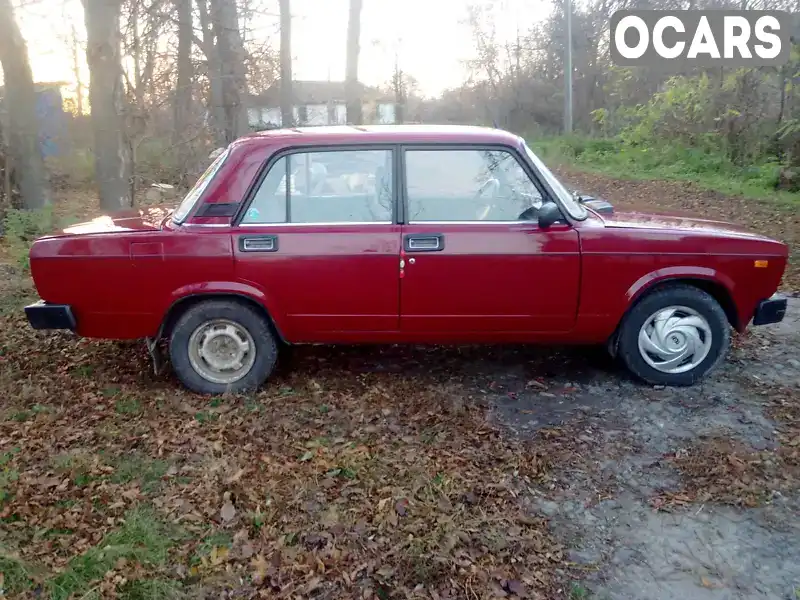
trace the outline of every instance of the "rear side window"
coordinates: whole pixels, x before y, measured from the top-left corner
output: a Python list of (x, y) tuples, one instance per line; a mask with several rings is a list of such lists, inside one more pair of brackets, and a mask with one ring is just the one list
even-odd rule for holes
[(179, 224), (183, 222), (205, 190), (210, 182), (222, 166), (229, 155), (229, 149), (225, 149), (211, 164), (196, 182), (177, 208), (173, 213), (172, 218), (174, 222)]
[(532, 218), (543, 202), (542, 195), (516, 158), (508, 151), (491, 149), (455, 149), (407, 150), (405, 156), (409, 222), (442, 221), (513, 221)]
[(368, 223), (392, 221), (393, 169), (391, 150), (339, 150), (335, 151), (300, 152), (286, 155), (273, 164), (261, 182), (242, 220), (242, 224), (311, 223)]

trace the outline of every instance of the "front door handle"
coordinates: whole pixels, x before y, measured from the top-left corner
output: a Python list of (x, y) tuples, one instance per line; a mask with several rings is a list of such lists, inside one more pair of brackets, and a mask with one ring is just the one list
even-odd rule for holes
[(408, 234), (404, 236), (404, 250), (407, 252), (431, 252), (442, 251), (444, 248), (444, 235), (439, 233), (432, 234)]
[(277, 252), (278, 248), (278, 240), (277, 235), (248, 235), (239, 237), (239, 250), (242, 252)]

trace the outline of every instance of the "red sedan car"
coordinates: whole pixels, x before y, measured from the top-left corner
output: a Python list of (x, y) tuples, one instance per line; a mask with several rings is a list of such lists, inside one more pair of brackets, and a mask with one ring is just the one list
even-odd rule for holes
[(275, 130), (242, 138), (223, 150), (172, 214), (151, 222), (142, 216), (103, 217), (35, 241), (30, 252), (32, 274), (42, 301), (25, 308), (32, 327), (71, 329), (81, 336), (118, 339), (147, 338), (151, 351), (159, 340), (167, 340), (172, 366), (185, 386), (200, 393), (236, 392), (256, 388), (272, 373), (280, 343), (490, 343), (505, 342), (605, 344), (639, 377), (653, 384), (690, 385), (720, 363), (728, 350), (731, 329), (781, 321), (787, 301), (775, 294), (787, 262), (787, 245), (727, 224), (708, 220), (614, 212), (610, 205), (571, 194), (518, 136), (496, 129), (453, 126), (342, 127)]

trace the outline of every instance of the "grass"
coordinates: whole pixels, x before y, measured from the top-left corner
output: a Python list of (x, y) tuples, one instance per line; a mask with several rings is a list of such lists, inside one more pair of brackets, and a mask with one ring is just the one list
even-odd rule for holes
[(589, 590), (582, 585), (574, 581), (571, 585), (569, 598), (572, 600), (587, 600), (590, 598), (590, 594)]
[(128, 582), (122, 586), (117, 596), (122, 600), (172, 600), (183, 596), (182, 586), (179, 582), (163, 579), (141, 579)]
[(18, 481), (19, 475), (17, 470), (7, 467), (2, 467), (0, 470), (0, 506), (14, 495), (12, 489), (14, 482)]
[(800, 193), (775, 190), (781, 165), (768, 162), (741, 167), (733, 164), (724, 156), (694, 148), (688, 148), (667, 144), (658, 147), (632, 146), (614, 138), (591, 138), (579, 136), (541, 138), (529, 142), (532, 149), (549, 165), (571, 165), (585, 171), (602, 174), (621, 179), (690, 181), (703, 188), (727, 194), (768, 201), (796, 208), (800, 205)]
[[(118, 529), (106, 535), (100, 544), (89, 549), (69, 562), (65, 571), (51, 579), (47, 583), (52, 600), (66, 600), (71, 597), (80, 597), (91, 591), (94, 582), (103, 578), (107, 572), (113, 569), (121, 559), (146, 565), (161, 565), (165, 563), (170, 548), (180, 533), (168, 527), (155, 517), (154, 513), (147, 509), (139, 508), (129, 511), (126, 515), (124, 524)], [(139, 595), (130, 598), (149, 597)]]
[(143, 492), (148, 492), (153, 490), (169, 468), (169, 462), (161, 459), (155, 459), (137, 454), (129, 454), (118, 458), (113, 462), (115, 470), (111, 477), (111, 483), (125, 484), (138, 480)]
[(84, 487), (90, 484), (95, 478), (91, 473), (92, 468), (96, 458), (94, 455), (88, 452), (74, 452), (56, 456), (53, 460), (53, 465), (56, 471), (65, 475), (69, 475), (74, 485), (80, 488)]
[(16, 594), (21, 592), (30, 587), (33, 575), (32, 571), (26, 563), (17, 558), (0, 551), (0, 573), (2, 573), (2, 592), (0, 596), (7, 594)]
[(193, 416), (200, 424), (215, 423), (219, 418), (219, 414), (208, 411), (199, 411)]
[(198, 566), (222, 548), (229, 549), (233, 543), (233, 538), (228, 532), (216, 531), (205, 536), (196, 549), (191, 559), (191, 565)]
[(136, 398), (121, 398), (115, 402), (115, 409), (118, 414), (129, 415), (139, 414), (142, 410), (141, 403)]

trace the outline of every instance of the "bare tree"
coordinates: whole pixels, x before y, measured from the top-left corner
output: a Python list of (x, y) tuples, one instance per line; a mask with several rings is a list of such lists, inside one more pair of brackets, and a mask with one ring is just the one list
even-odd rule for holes
[(291, 21), (290, 0), (280, 0), (280, 29), (281, 33), (280, 54), (280, 89), (281, 119), (283, 127), (290, 127), (294, 124), (293, 109), (292, 76), (291, 33)]
[(174, 121), (173, 144), (178, 144), (184, 139), (191, 111), (192, 95), (191, 82), (193, 69), (191, 59), (193, 27), (191, 0), (175, 0), (175, 9), (177, 14), (178, 26), (177, 75), (174, 103)]
[(222, 82), (222, 103), (225, 122), (226, 141), (228, 144), (248, 131), (248, 119), (246, 101), (247, 90), (246, 79), (246, 57), (238, 20), (238, 14), (235, 0), (211, 0), (213, 30), (216, 38)]
[(206, 57), (207, 73), (209, 90), (207, 103), (217, 146), (224, 146), (226, 142), (224, 105), (222, 84), (221, 65), (211, 19), (208, 8), (207, 0), (196, 0), (202, 33), (201, 46)]
[(132, 171), (131, 150), (124, 124), (123, 93), (120, 44), (121, 38), (119, 23), (121, 7), (121, 0), (83, 0), (87, 35), (87, 62), (90, 72), (89, 95), (94, 138), (95, 175), (99, 190), (101, 208), (108, 210), (116, 210), (132, 206)]
[(70, 26), (69, 44), (71, 53), (72, 71), (75, 82), (76, 105), (77, 115), (83, 115), (83, 90), (84, 86), (81, 75), (80, 62), (79, 53), (80, 55), (80, 41), (78, 37), (74, 23)]
[(33, 209), (42, 207), (50, 203), (50, 196), (46, 172), (38, 137), (38, 124), (35, 111), (36, 93), (28, 58), (27, 47), (15, 20), (10, 0), (0, 0), (0, 64), (2, 64), (5, 84), (4, 104), (7, 112), (6, 134), (8, 138), (8, 151), (12, 157), (17, 181), (24, 207)]
[(358, 66), (360, 50), (360, 19), (363, 0), (350, 0), (349, 16), (347, 38), (346, 71), (346, 79), (347, 119), (348, 123), (361, 125), (363, 121), (361, 98), (358, 79)]

